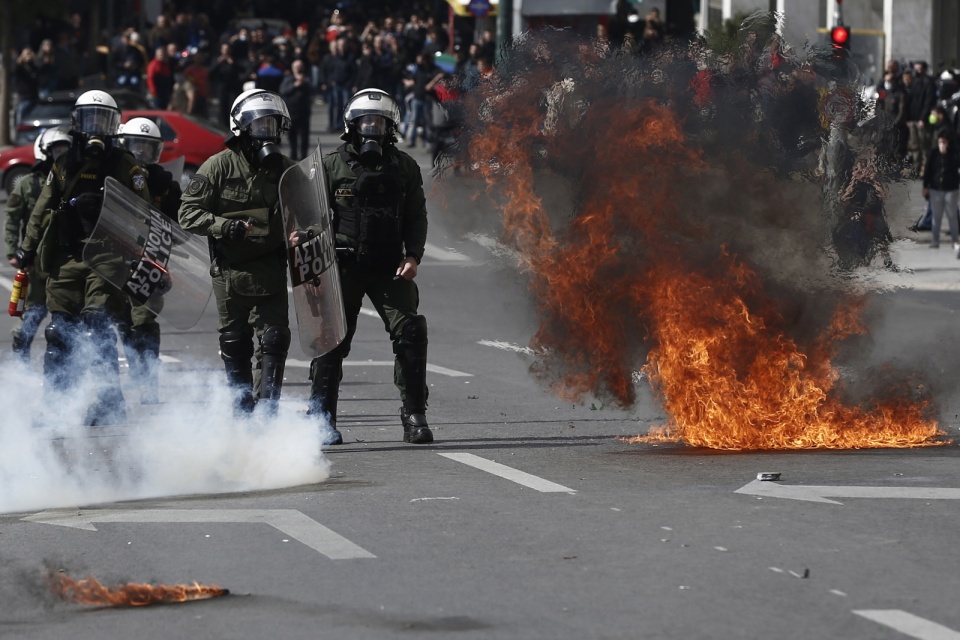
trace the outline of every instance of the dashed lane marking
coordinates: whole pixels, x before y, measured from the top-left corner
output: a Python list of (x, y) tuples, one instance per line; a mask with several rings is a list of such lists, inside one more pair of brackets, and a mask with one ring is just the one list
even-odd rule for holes
[[(427, 371), (441, 375), (452, 377), (474, 377), (472, 374), (427, 363)], [(344, 367), (352, 366), (355, 367), (394, 367), (394, 360), (386, 361), (375, 361), (371, 360), (361, 361), (354, 361), (346, 360), (342, 363)], [(291, 367), (310, 368), (310, 360), (292, 359), (288, 358), (286, 361), (286, 367)]]
[(461, 463), (536, 490), (542, 492), (549, 492), (575, 494), (577, 491), (533, 475), (469, 453), (439, 453), (438, 455)]
[(960, 640), (960, 633), (942, 625), (901, 610), (854, 610), (853, 613), (895, 630), (919, 640)]

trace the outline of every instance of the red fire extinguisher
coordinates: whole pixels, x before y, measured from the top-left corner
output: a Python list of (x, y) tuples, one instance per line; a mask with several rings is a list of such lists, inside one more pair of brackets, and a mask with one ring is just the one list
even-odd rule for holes
[(24, 308), (29, 280), (28, 274), (22, 270), (18, 270), (14, 278), (8, 310), (9, 316), (19, 317), (23, 317)]

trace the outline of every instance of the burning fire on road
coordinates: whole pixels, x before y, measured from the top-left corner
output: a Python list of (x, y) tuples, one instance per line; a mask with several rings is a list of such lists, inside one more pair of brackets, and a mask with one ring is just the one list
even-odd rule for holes
[(48, 576), (49, 589), (61, 599), (72, 604), (112, 607), (137, 607), (161, 604), (172, 604), (213, 598), (229, 594), (228, 590), (215, 585), (201, 585), (196, 582), (190, 585), (155, 585), (131, 583), (106, 586), (94, 577), (76, 580), (63, 573), (53, 573)]
[[(863, 364), (869, 333), (864, 319), (872, 305), (870, 270), (893, 269), (888, 250), (892, 239), (884, 214), (885, 183), (899, 178), (898, 169), (885, 153), (885, 129), (857, 107), (850, 70), (825, 52), (788, 50), (769, 23), (756, 16), (725, 49), (700, 40), (643, 54), (579, 40), (566, 32), (527, 33), (507, 54), (495, 77), (464, 93), (459, 106), (464, 117), (458, 158), (459, 184), (475, 176), (496, 215), (468, 224), (492, 227), (519, 262), (539, 314), (540, 326), (530, 345), (538, 355), (532, 371), (562, 397), (576, 401), (589, 394), (627, 408), (636, 402), (637, 379), (646, 378), (669, 418), (632, 442), (677, 442), (725, 450), (914, 447), (942, 444), (930, 391), (920, 376), (899, 364)], [(457, 178), (441, 180), (438, 190), (457, 188)]]

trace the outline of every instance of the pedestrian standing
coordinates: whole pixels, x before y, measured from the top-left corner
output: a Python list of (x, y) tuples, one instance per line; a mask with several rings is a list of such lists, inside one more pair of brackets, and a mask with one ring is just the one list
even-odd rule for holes
[(310, 142), (310, 121), (313, 99), (311, 83), (306, 73), (306, 67), (304, 61), (297, 59), (291, 64), (291, 74), (286, 76), (281, 84), (280, 93), (288, 107), (291, 118), (291, 124), (289, 132), (290, 157), (295, 160), (299, 160), (307, 156)]
[(923, 196), (930, 201), (932, 212), (932, 234), (931, 248), (938, 248), (942, 218), (946, 213), (956, 257), (960, 260), (960, 239), (958, 239), (958, 195), (960, 188), (960, 157), (955, 146), (951, 133), (941, 130), (937, 137), (937, 148), (932, 150), (927, 158), (923, 179)]
[(398, 105), (388, 94), (375, 88), (357, 92), (346, 105), (344, 143), (323, 159), (329, 201), (332, 208), (338, 265), (348, 330), (344, 341), (329, 353), (312, 360), (309, 413), (327, 415), (334, 430), (332, 444), (342, 443), (342, 436), (336, 428), (337, 405), (343, 360), (349, 353), (364, 295), (368, 296), (389, 332), (395, 356), (394, 380), (402, 401), (400, 416), (406, 442), (421, 444), (434, 441), (425, 416), (426, 406), (427, 323), (425, 316), (418, 314), (419, 294), (415, 279), (423, 255), (427, 231), (427, 213), (421, 171), (416, 161), (396, 147), (400, 114)]
[(166, 110), (170, 103), (174, 87), (174, 75), (167, 58), (165, 50), (163, 46), (155, 48), (154, 57), (147, 66), (146, 79), (149, 100), (151, 108), (158, 110)]
[(35, 105), (39, 97), (40, 81), (39, 71), (35, 63), (35, 55), (32, 49), (24, 48), (17, 58), (14, 73), (14, 83), (18, 101), (16, 109), (15, 125), (19, 125), (28, 111)]
[(89, 363), (91, 376), (97, 386), (95, 402), (88, 409), (84, 424), (94, 425), (123, 423), (126, 419), (125, 403), (120, 386), (117, 349), (114, 322), (125, 305), (125, 296), (83, 261), (83, 249), (97, 223), (103, 202), (103, 190), (106, 177), (111, 177), (149, 202), (146, 177), (131, 155), (114, 144), (121, 117), (116, 101), (105, 91), (91, 90), (79, 95), (73, 110), (70, 149), (55, 161), (31, 215), (23, 242), (16, 254), (18, 268), (32, 267), (35, 261), (38, 270), (47, 274), (46, 301), (52, 319), (45, 330), (44, 389), (53, 392), (69, 389), (75, 382), (81, 356), (92, 354)]
[[(240, 415), (252, 412), (258, 401), (264, 401), (268, 412), (276, 412), (280, 397), (285, 363), (291, 337), (288, 312), (286, 247), (284, 225), (280, 215), (278, 186), (282, 173), (295, 163), (281, 154), (281, 135), (291, 126), (288, 108), (278, 94), (255, 88), (238, 96), (231, 106), (231, 136), (226, 143), (227, 148), (204, 162), (191, 179), (182, 197), (178, 220), (185, 231), (208, 237), (211, 249), (213, 287), (219, 316), (220, 351), (228, 383), (235, 390), (234, 409)], [(256, 359), (256, 376), (251, 365), (251, 357)]]
[(216, 89), (218, 100), (218, 122), (226, 128), (230, 128), (230, 109), (233, 99), (242, 92), (243, 78), (245, 74), (243, 62), (235, 57), (232, 44), (225, 42), (220, 45), (220, 54), (211, 70), (210, 78)]

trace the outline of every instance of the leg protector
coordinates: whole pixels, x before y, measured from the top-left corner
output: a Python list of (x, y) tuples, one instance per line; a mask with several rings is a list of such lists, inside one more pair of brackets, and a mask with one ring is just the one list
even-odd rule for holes
[(29, 363), (30, 357), (30, 350), (32, 343), (41, 323), (47, 314), (47, 307), (44, 305), (35, 305), (25, 309), (21, 324), (14, 332), (12, 346), (13, 352), (23, 361)]
[(43, 368), (45, 381), (53, 390), (61, 391), (67, 388), (72, 381), (74, 375), (72, 363), (77, 346), (80, 331), (79, 324), (73, 316), (59, 312), (54, 312), (44, 332), (46, 343)]
[(140, 387), (140, 398), (141, 404), (159, 404), (159, 370), (160, 366), (159, 355), (161, 334), (159, 326), (152, 324), (134, 328), (131, 332), (139, 376), (138, 383)]
[(425, 415), (427, 395), (426, 382), (427, 348), (427, 326), (425, 316), (418, 315), (413, 317), (404, 327), (395, 349), (396, 357), (404, 378), (403, 405), (401, 409), (401, 419), (404, 430), (404, 442), (421, 444), (433, 442), (433, 435), (428, 425)]
[(311, 364), (310, 376), (311, 380), (311, 393), (308, 405), (308, 415), (327, 415), (332, 431), (326, 438), (326, 444), (337, 445), (343, 442), (342, 435), (336, 427), (339, 386), (342, 376), (342, 358), (339, 354), (339, 348), (334, 351), (314, 359)]
[(125, 402), (120, 385), (117, 342), (117, 337), (111, 319), (104, 308), (83, 309), (80, 317), (83, 330), (83, 349), (88, 351), (91, 373), (97, 390), (95, 402), (88, 408), (85, 424), (92, 425), (122, 424), (126, 422)]
[(281, 393), (285, 363), (291, 339), (289, 327), (271, 326), (265, 329), (261, 337), (261, 359), (258, 365), (261, 370), (259, 399), (268, 402), (268, 410), (272, 413), (276, 412)]
[(236, 412), (248, 413), (253, 410), (255, 403), (252, 392), (253, 377), (251, 360), (254, 352), (252, 337), (248, 332), (225, 332), (220, 335), (220, 345), (221, 357), (224, 363), (227, 382), (236, 392), (235, 407)]

